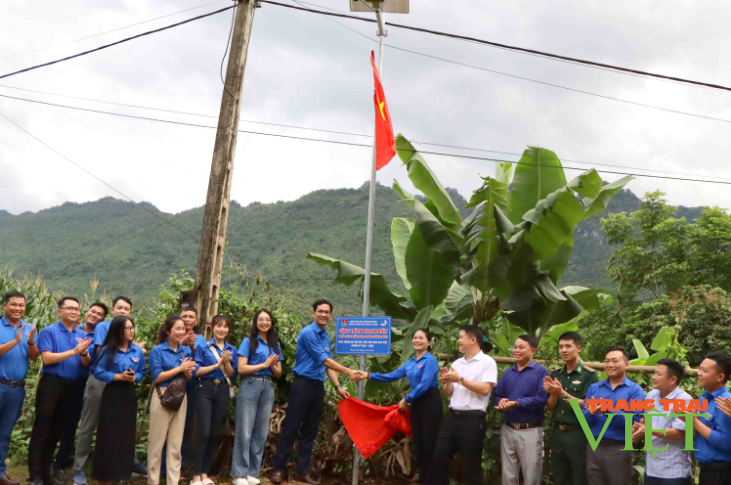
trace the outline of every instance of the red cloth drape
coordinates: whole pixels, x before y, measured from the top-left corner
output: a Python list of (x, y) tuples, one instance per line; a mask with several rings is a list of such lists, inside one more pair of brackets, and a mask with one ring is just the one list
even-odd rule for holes
[(363, 455), (363, 459), (367, 459), (377, 451), (397, 432), (402, 432), (412, 437), (409, 412), (404, 413), (398, 412), (398, 405), (381, 407), (349, 397), (338, 402), (341, 420), (359, 452)]

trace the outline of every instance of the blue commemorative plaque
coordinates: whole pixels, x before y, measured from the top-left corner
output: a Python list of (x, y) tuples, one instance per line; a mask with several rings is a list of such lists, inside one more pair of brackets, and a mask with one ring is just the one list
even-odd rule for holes
[(335, 353), (347, 355), (391, 355), (391, 317), (337, 317), (335, 335)]

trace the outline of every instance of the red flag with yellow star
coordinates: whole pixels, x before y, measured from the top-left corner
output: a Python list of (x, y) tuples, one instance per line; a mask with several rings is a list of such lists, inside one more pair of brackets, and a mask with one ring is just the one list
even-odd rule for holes
[(396, 153), (396, 146), (393, 128), (391, 119), (380, 78), (376, 65), (374, 52), (372, 50), (371, 61), (373, 70), (375, 87), (374, 94), (375, 116), (375, 124), (376, 170), (379, 170), (390, 162)]

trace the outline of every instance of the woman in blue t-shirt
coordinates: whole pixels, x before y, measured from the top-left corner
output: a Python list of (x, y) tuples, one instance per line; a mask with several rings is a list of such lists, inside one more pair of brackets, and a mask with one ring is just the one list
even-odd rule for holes
[(163, 406), (160, 397), (167, 391), (167, 387), (179, 376), (183, 376), (186, 382), (192, 380), (192, 371), (197, 367), (191, 356), (187, 358), (182, 343), (186, 336), (185, 324), (180, 316), (174, 315), (167, 318), (158, 331), (157, 345), (150, 351), (149, 362), (153, 388), (150, 400), (150, 408), (148, 446), (148, 485), (159, 485), (163, 446), (166, 442), (166, 477), (168, 485), (178, 485), (182, 463), (181, 451), (187, 408), (187, 396), (184, 395), (179, 408), (175, 411)]
[(242, 375), (236, 409), (236, 428), (232, 472), (234, 485), (258, 485), (262, 457), (266, 440), (268, 435), (270, 416), (274, 400), (274, 392), (272, 379), (279, 379), (282, 374), (282, 354), (275, 330), (275, 319), (268, 310), (262, 309), (254, 314), (250, 336), (242, 342), (238, 352), (238, 372)]
[(369, 373), (367, 378), (380, 382), (391, 382), (406, 377), (412, 389), (410, 393), (399, 402), (399, 411), (405, 411), (411, 409), (410, 420), (414, 441), (418, 471), (418, 483), (426, 483), (426, 475), (435, 447), (443, 416), (443, 406), (438, 387), (438, 377), (439, 367), (437, 359), (430, 353), (432, 341), (431, 332), (425, 328), (419, 328), (413, 333), (412, 342), (416, 354), (402, 366), (389, 374)]
[(137, 405), (136, 386), (142, 379), (146, 372), (145, 358), (141, 348), (133, 343), (135, 338), (135, 325), (131, 318), (124, 316), (117, 316), (112, 320), (107, 334), (99, 351), (95, 376), (99, 380), (106, 383), (102, 396), (98, 421), (97, 442), (92, 467), (92, 479), (105, 482), (117, 482), (131, 479), (134, 460), (137, 418)]
[(229, 317), (219, 314), (214, 316), (211, 322), (213, 337), (206, 345), (196, 345), (194, 359), (198, 367), (193, 372), (194, 377), (199, 378), (196, 411), (197, 435), (192, 485), (210, 485), (215, 484), (208, 476), (219, 443), (220, 431), (226, 417), (226, 413), (233, 392), (232, 381), (235, 377), (236, 348), (226, 341), (230, 331)]

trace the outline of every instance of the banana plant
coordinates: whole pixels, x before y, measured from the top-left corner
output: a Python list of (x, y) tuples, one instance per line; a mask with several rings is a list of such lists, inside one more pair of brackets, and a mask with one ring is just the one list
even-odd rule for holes
[[(568, 263), (574, 244), (574, 229), (582, 221), (604, 210), (609, 202), (632, 178), (627, 177), (605, 185), (595, 170), (588, 170), (567, 182), (560, 160), (553, 151), (535, 147), (526, 149), (516, 167), (508, 163), (497, 164), (495, 177), (482, 177), (482, 186), (473, 193), (466, 207), (473, 209), (465, 219), (425, 160), (411, 142), (400, 134), (397, 139), (397, 152), (415, 188), (422, 193), (419, 197), (409, 193), (395, 180), (392, 187), (412, 212), (413, 218), (395, 218), (392, 222), (391, 237), (396, 269), (409, 295), (402, 295), (389, 288), (382, 275), (372, 272), (370, 302), (388, 315), (407, 322), (405, 338), (413, 325), (428, 326), (437, 334), (443, 332), (445, 325), (466, 321), (483, 326), (500, 311), (515, 325), (541, 338), (553, 326), (569, 321), (584, 309), (597, 307), (602, 290), (571, 286), (559, 288), (558, 283)], [(336, 282), (348, 285), (364, 280), (364, 269), (325, 255), (309, 253), (308, 258), (337, 271)], [(403, 339), (403, 360), (407, 358), (411, 338)]]

